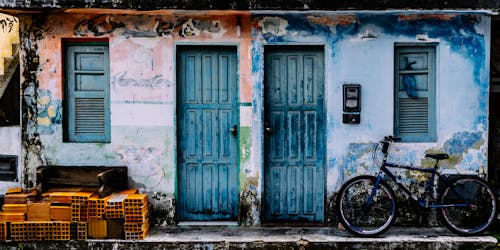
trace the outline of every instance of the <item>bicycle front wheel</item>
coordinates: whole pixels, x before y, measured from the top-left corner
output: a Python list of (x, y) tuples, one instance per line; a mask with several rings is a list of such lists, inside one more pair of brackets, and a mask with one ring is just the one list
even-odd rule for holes
[(370, 176), (360, 176), (350, 180), (344, 184), (338, 194), (335, 207), (341, 224), (350, 232), (358, 236), (376, 236), (381, 234), (388, 230), (392, 224), (395, 218), (396, 206), (395, 196), (393, 191), (385, 182), (380, 181), (375, 191), (374, 186), (376, 182), (376, 177)]
[(493, 191), (486, 182), (477, 177), (460, 177), (444, 189), (440, 196), (439, 200), (441, 204), (447, 206), (440, 209), (440, 216), (445, 225), (451, 230), (462, 235), (474, 235), (479, 234), (488, 228), (494, 219), (496, 214), (497, 204), (496, 197)]

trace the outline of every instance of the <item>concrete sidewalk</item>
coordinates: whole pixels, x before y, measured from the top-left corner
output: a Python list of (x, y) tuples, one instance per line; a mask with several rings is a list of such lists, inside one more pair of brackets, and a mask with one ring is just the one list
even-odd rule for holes
[(362, 238), (354, 237), (347, 232), (327, 227), (250, 227), (228, 226), (178, 226), (166, 228), (153, 228), (145, 240), (137, 241), (115, 240), (98, 240), (55, 242), (15, 242), (11, 241), (0, 243), (0, 249), (59, 249), (111, 249), (115, 250), (164, 249), (497, 249), (497, 240), (490, 236), (461, 237), (452, 233), (444, 228), (392, 228), (384, 236), (376, 238)]

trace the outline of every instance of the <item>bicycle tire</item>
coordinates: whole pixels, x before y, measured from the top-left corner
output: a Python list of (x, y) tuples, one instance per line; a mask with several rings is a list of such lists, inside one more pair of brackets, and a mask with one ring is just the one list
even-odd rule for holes
[(358, 176), (346, 182), (341, 188), (337, 196), (335, 207), (336, 212), (340, 222), (344, 227), (348, 231), (355, 235), (363, 237), (372, 237), (380, 235), (386, 232), (391, 226), (396, 216), (396, 201), (394, 192), (391, 187), (384, 182), (380, 180), (376, 194), (373, 198), (372, 203), (367, 207), (366, 202), (370, 196), (377, 178), (373, 176)]
[[(496, 217), (497, 202), (495, 194), (489, 185), (483, 180), (474, 176), (469, 176), (465, 177), (459, 177), (443, 189), (439, 196), (438, 201), (443, 205), (472, 202), (473, 206), (465, 207), (447, 207), (439, 209), (440, 218), (444, 225), (452, 231), (461, 235), (476, 235), (485, 231), (491, 224)], [(456, 194), (459, 193), (461, 197)]]

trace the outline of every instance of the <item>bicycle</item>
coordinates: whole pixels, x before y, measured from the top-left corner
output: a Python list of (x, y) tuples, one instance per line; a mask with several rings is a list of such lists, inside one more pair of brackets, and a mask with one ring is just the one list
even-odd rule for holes
[[(352, 178), (342, 186), (337, 196), (335, 207), (340, 222), (346, 230), (358, 236), (377, 236), (386, 232), (392, 225), (396, 217), (397, 204), (395, 192), (385, 181), (384, 176), (396, 183), (397, 187), (410, 197), (410, 201), (418, 207), (425, 210), (432, 209), (438, 209), (438, 215), (444, 225), (452, 231), (461, 235), (476, 235), (485, 231), (495, 218), (497, 202), (495, 194), (486, 182), (477, 176), (459, 175), (441, 175), (438, 171), (438, 164), (440, 160), (448, 159), (450, 155), (441, 153), (431, 154), (426, 154), (425, 158), (431, 158), (435, 160), (434, 167), (428, 168), (397, 164), (387, 161), (389, 148), (392, 143), (399, 139), (392, 136), (386, 136), (376, 146), (374, 152), (374, 159), (376, 159), (379, 146), (382, 145), (383, 159), (375, 176), (365, 175)], [(389, 168), (396, 168), (422, 172), (431, 174), (424, 191), (422, 197), (418, 197), (407, 188)], [(436, 200), (436, 183), (439, 190), (439, 195)]]

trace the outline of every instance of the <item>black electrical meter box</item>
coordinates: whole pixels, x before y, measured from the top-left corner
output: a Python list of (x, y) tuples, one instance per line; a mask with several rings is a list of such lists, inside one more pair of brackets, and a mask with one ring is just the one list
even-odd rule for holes
[(361, 85), (357, 84), (344, 84), (343, 87), (343, 111), (346, 112), (360, 112), (361, 110)]

